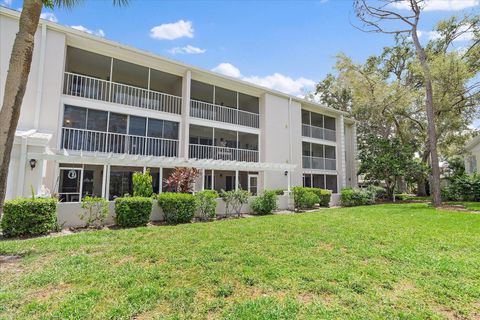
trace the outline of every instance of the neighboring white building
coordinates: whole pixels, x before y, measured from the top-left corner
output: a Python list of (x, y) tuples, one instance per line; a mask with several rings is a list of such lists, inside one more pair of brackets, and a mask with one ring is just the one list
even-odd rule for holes
[(465, 147), (467, 154), (465, 157), (465, 167), (466, 171), (468, 174), (472, 174), (475, 172), (480, 172), (480, 136), (477, 136), (470, 141), (469, 141)]
[[(343, 186), (356, 186), (355, 156), (356, 152), (355, 123), (342, 112), (286, 94), (171, 60), (41, 19), (36, 37), (32, 66), (19, 120), (8, 176), (7, 199), (38, 192), (43, 185), (59, 195), (64, 202), (76, 202), (89, 193), (110, 199), (131, 192), (131, 174), (149, 168), (153, 176), (154, 192), (161, 192), (161, 182), (176, 166), (198, 167), (203, 172), (196, 184), (196, 191), (204, 188), (225, 189), (246, 188), (254, 194), (261, 190), (303, 185), (326, 188), (338, 192)], [(2, 100), (10, 55), (18, 24), (19, 12), (0, 7), (0, 96)]]

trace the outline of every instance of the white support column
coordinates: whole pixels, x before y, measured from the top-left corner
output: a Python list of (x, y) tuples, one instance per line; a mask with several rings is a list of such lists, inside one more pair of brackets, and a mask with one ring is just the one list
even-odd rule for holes
[[(147, 169), (147, 167), (145, 166), (143, 166), (143, 174), (145, 174)], [(146, 140), (146, 139), (145, 138), (145, 140)]]
[(353, 161), (353, 172), (352, 179), (354, 179), (355, 180), (351, 183), (356, 187), (358, 187), (358, 177), (357, 172), (358, 174), (357, 161), (357, 153), (358, 149), (357, 142), (357, 132), (356, 123), (354, 123), (352, 127), (352, 140), (353, 150), (350, 151), (354, 154), (352, 155)]
[[(17, 179), (17, 185), (16, 196), (24, 196), (25, 174), (27, 158), (27, 138), (25, 135), (21, 136), (21, 147), (20, 145), (21, 151), (20, 149), (19, 163)], [(37, 191), (36, 189), (35, 192)]]
[(179, 156), (181, 157), (188, 158), (189, 140), (189, 118), (191, 91), (191, 71), (189, 70), (184, 73), (182, 84), (182, 108), (181, 112), (182, 120), (181, 124), (180, 141), (180, 145)]
[(202, 169), (202, 176), (201, 187), (201, 191), (204, 191), (205, 181), (205, 169)]
[(211, 190), (212, 190), (216, 189), (214, 188), (215, 180), (215, 172), (212, 168), (211, 173)]
[(107, 172), (107, 165), (103, 165), (102, 183), (102, 193), (101, 197), (104, 198), (106, 198), (106, 190)]
[(162, 193), (163, 185), (163, 169), (161, 166), (159, 169), (159, 194)]
[(106, 165), (106, 182), (104, 187), (105, 189), (105, 197), (108, 201), (109, 198), (109, 194), (110, 178), (111, 165), (107, 164), (109, 165)]
[(287, 172), (287, 192), (290, 193), (291, 189), (291, 174), (289, 170)]
[(344, 116), (340, 114), (339, 123), (339, 138), (340, 138), (337, 144), (337, 147), (338, 151), (337, 156), (340, 160), (340, 167), (338, 171), (340, 174), (338, 178), (339, 178), (339, 182), (338, 191), (339, 191), (346, 186), (346, 169), (345, 146), (345, 137)]
[(239, 175), (239, 171), (237, 170), (235, 170), (235, 191), (239, 190), (238, 189), (238, 185), (239, 185), (238, 181)]

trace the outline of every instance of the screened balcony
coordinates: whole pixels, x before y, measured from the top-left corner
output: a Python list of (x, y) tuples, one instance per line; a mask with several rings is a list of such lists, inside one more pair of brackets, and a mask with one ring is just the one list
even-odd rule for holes
[(334, 170), (336, 170), (336, 148), (333, 146), (324, 145), (305, 142), (302, 142), (303, 166), (304, 169)]
[(249, 162), (259, 162), (258, 141), (258, 135), (209, 127), (194, 125), (190, 125), (189, 154), (189, 158), (204, 159), (225, 160)]
[(306, 110), (302, 110), (302, 136), (312, 138), (325, 140), (332, 141), (336, 141), (335, 118), (312, 112)]
[(65, 105), (60, 149), (88, 152), (98, 152), (120, 154), (127, 154), (147, 156), (157, 156), (176, 157), (178, 153), (178, 123), (169, 121), (128, 115)]
[(191, 88), (190, 117), (192, 117), (251, 127), (255, 128), (259, 128), (259, 99), (255, 97), (207, 84), (193, 80), (192, 79)]
[(72, 47), (68, 47), (63, 93), (67, 95), (115, 103), (159, 111), (180, 114), (182, 101), (182, 81), (181, 77), (127, 62)]

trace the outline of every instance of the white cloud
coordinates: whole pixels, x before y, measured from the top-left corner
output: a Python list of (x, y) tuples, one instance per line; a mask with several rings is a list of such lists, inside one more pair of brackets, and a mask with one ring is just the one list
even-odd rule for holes
[(212, 71), (236, 78), (262, 86), (271, 89), (277, 90), (289, 94), (299, 96), (303, 96), (306, 91), (312, 90), (315, 84), (315, 81), (302, 77), (295, 79), (292, 78), (279, 73), (275, 73), (271, 75), (263, 76), (243, 76), (238, 68), (229, 63), (222, 63), (212, 69)]
[[(474, 34), (473, 31), (466, 31), (467, 26), (462, 26), (459, 31), (464, 32), (453, 41), (470, 41), (474, 38)], [(434, 40), (439, 39), (441, 35), (436, 31), (424, 31), (421, 30), (417, 31), (419, 37), (425, 37), (429, 40)]]
[(54, 13), (50, 12), (43, 12), (45, 13), (41, 13), (40, 18), (43, 19), (50, 21), (55, 23), (59, 21), (58, 20)]
[(91, 30), (81, 25), (76, 25), (78, 26), (71, 26), (71, 28), (81, 31), (98, 36), (103, 37), (105, 36), (105, 32), (101, 29), (95, 30)]
[(175, 47), (167, 51), (170, 52), (172, 54), (201, 54), (206, 52), (206, 49), (204, 49), (196, 47), (189, 45), (182, 47)]
[[(457, 11), (474, 7), (480, 5), (480, 0), (425, 0), (424, 7), (424, 11)], [(401, 1), (390, 4), (397, 9), (406, 9), (411, 10), (410, 4), (408, 0), (403, 0), (405, 1)]]
[(194, 30), (192, 26), (192, 22), (190, 21), (179, 20), (178, 22), (172, 23), (162, 24), (151, 28), (150, 33), (150, 37), (161, 40), (172, 40), (184, 37), (193, 38)]
[(212, 71), (228, 76), (236, 78), (240, 78), (242, 76), (240, 70), (236, 67), (233, 65), (229, 63), (220, 63), (219, 65), (212, 69)]

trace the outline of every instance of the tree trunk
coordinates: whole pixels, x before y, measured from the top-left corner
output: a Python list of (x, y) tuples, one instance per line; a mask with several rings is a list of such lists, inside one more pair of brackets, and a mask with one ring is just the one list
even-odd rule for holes
[(432, 206), (437, 207), (441, 205), (440, 186), (440, 172), (437, 149), (437, 141), (435, 124), (433, 102), (433, 91), (430, 70), (425, 52), (419, 41), (416, 28), (416, 25), (412, 30), (412, 36), (416, 49), (417, 55), (421, 65), (425, 81), (426, 101), (425, 100), (428, 128), (428, 134), (430, 146), (430, 152), (432, 171), (431, 187), (432, 193)]
[(24, 0), (19, 22), (19, 30), (15, 38), (9, 63), (9, 67), (6, 80), (2, 107), (0, 111), (0, 217), (2, 216), (6, 190), (7, 179), (11, 153), (16, 129), (25, 92), (31, 65), (34, 46), (34, 36), (39, 24), (39, 20), (43, 4), (42, 0)]
[(423, 197), (427, 196), (426, 187), (426, 181), (424, 177), (419, 177), (417, 180), (417, 196), (421, 196)]

